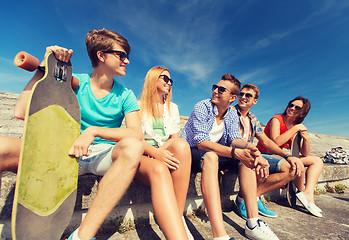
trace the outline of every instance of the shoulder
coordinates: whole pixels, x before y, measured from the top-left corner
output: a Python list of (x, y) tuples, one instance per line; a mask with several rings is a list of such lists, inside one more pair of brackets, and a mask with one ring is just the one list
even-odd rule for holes
[(77, 78), (77, 80), (78, 78), (80, 82), (87, 82), (90, 78), (90, 74), (85, 73), (79, 74), (77, 74), (73, 73), (73, 77)]

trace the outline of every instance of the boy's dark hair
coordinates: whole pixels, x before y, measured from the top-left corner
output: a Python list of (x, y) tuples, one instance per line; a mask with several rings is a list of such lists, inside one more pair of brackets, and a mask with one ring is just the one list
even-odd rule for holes
[(130, 45), (129, 44), (127, 40), (119, 34), (111, 30), (108, 30), (104, 28), (102, 29), (96, 29), (91, 31), (87, 33), (85, 40), (86, 48), (92, 64), (92, 67), (97, 67), (99, 62), (99, 60), (97, 56), (97, 51), (102, 51), (113, 50), (113, 45), (116, 43), (120, 45), (125, 51), (127, 55), (129, 55), (131, 51)]
[(233, 83), (234, 84), (234, 88), (232, 92), (233, 94), (238, 95), (240, 91), (241, 84), (240, 81), (231, 74), (227, 73), (228, 74), (224, 74), (221, 78), (223, 80), (227, 80)]

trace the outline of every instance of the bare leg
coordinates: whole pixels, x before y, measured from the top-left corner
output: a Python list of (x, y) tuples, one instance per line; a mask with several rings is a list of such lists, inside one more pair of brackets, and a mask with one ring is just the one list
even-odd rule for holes
[(168, 145), (167, 149), (174, 154), (174, 157), (180, 161), (180, 165), (179, 169), (175, 171), (171, 171), (173, 183), (174, 190), (175, 194), (180, 215), (182, 216), (184, 211), (188, 188), (189, 184), (191, 167), (191, 153), (189, 145), (184, 139), (176, 138), (168, 141), (169, 145)]
[(165, 164), (158, 160), (149, 158), (149, 157), (142, 156), (142, 157), (139, 169), (136, 175), (137, 178), (150, 185), (151, 189), (152, 203), (155, 215), (160, 227), (164, 234), (167, 239), (187, 239), (187, 237), (183, 223), (181, 218), (182, 214), (179, 214), (178, 204), (177, 203), (172, 180), (170, 172), (168, 168)]
[(259, 217), (257, 202), (257, 186), (256, 173), (252, 169), (248, 168), (243, 164), (241, 164), (239, 170), (239, 175), (240, 193), (241, 193), (245, 203), (247, 213), (247, 217), (248, 219), (252, 218), (256, 218)]
[(17, 172), (19, 161), (22, 139), (18, 138), (14, 138), (10, 137), (0, 136), (0, 190), (1, 188), (1, 182), (2, 172), (7, 171), (11, 171), (15, 173)]
[(308, 156), (306, 157), (300, 158), (302, 161), (304, 165), (308, 167), (305, 173), (306, 177), (305, 176), (306, 180), (304, 193), (308, 201), (314, 203), (314, 195), (315, 187), (321, 174), (323, 167), (323, 162), (319, 157), (315, 156)]
[(204, 160), (202, 172), (201, 183), (201, 187), (205, 204), (210, 221), (213, 234), (214, 237), (221, 237), (227, 235), (223, 222), (222, 210), (221, 203), (219, 186), (218, 179), (218, 155), (213, 152), (207, 152), (204, 156)]
[(106, 173), (100, 182), (97, 194), (79, 228), (78, 236), (82, 240), (88, 240), (93, 238), (96, 234), (99, 228), (109, 214), (124, 194), (131, 182), (136, 172), (139, 165), (140, 158), (143, 152), (143, 143), (135, 138), (126, 138), (117, 143), (117, 144), (112, 151), (112, 159), (114, 162), (110, 169)]
[(275, 189), (279, 188), (295, 178), (295, 171), (292, 169), (290, 164), (286, 161), (284, 161), (280, 167), (280, 172), (269, 175), (267, 179), (263, 182), (258, 185), (257, 190), (257, 196), (259, 197), (265, 193)]
[(11, 171), (15, 173), (17, 172), (18, 165), (19, 161), (22, 139), (20, 138), (14, 138), (10, 137), (0, 136), (0, 174), (4, 171)]

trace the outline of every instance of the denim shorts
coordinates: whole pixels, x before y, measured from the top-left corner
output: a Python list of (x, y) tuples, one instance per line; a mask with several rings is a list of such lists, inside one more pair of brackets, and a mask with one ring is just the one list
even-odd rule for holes
[(282, 159), (284, 158), (279, 157), (264, 153), (262, 155), (268, 162), (270, 166), (269, 169), (269, 174), (277, 173), (280, 172), (281, 165), (282, 165), (285, 160), (286, 159)]
[[(194, 173), (200, 172), (202, 171), (203, 163), (203, 159), (204, 155), (209, 151), (200, 150), (196, 147), (192, 147), (191, 149), (192, 159), (192, 167), (191, 171)], [(236, 173), (238, 173), (239, 165), (240, 165), (240, 161), (230, 158), (226, 157), (218, 156), (219, 171), (224, 170), (230, 170)]]
[(102, 176), (106, 173), (111, 166), (112, 166), (113, 162), (111, 158), (111, 153), (114, 146), (115, 145), (109, 144), (91, 144), (88, 149), (89, 156), (84, 156), (79, 158), (79, 175), (90, 173), (97, 175)]

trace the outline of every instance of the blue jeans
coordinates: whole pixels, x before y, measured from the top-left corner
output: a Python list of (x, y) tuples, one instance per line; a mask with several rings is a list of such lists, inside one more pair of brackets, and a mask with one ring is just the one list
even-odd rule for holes
[(268, 161), (270, 165), (269, 170), (269, 174), (271, 174), (275, 173), (280, 172), (280, 170), (282, 163), (286, 160), (280, 157), (275, 156), (268, 154), (262, 154), (263, 157)]

